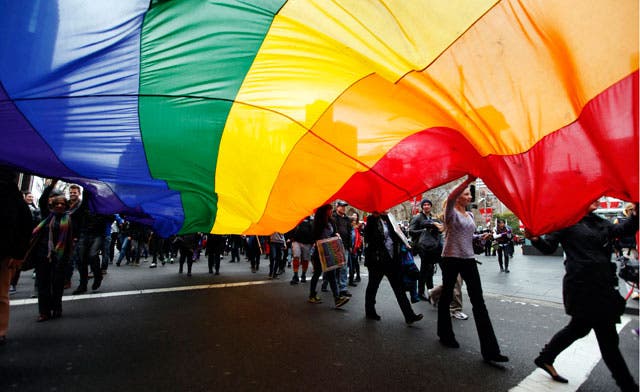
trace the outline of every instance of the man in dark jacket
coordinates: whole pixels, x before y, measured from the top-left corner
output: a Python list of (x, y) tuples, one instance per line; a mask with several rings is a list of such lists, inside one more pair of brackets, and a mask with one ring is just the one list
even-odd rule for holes
[[(292, 239), (291, 248), (292, 246), (293, 268), (293, 276), (290, 283), (293, 285), (298, 284), (299, 281), (306, 282), (306, 274), (310, 261), (311, 249), (313, 245), (313, 222), (312, 217), (309, 216), (302, 220), (292, 231), (288, 233), (287, 237)], [(301, 277), (298, 276), (300, 267), (302, 264), (302, 270)]]
[[(441, 259), (442, 245), (442, 237), (441, 233), (444, 229), (444, 226), (440, 220), (434, 218), (431, 213), (432, 203), (429, 199), (423, 199), (421, 203), (421, 212), (414, 216), (410, 223), (409, 229), (412, 239), (412, 246), (416, 247), (421, 260), (418, 291), (419, 298), (428, 302), (429, 298), (425, 294), (425, 285), (428, 291), (434, 288), (433, 279), (435, 265), (439, 263)], [(429, 240), (420, 242), (421, 239)]]
[(29, 208), (25, 202), (22, 195), (14, 181), (16, 173), (6, 168), (0, 166), (0, 220), (2, 224), (0, 228), (0, 345), (5, 343), (9, 320), (9, 287), (13, 272), (20, 268), (27, 249), (31, 234), (32, 217)]
[[(346, 207), (349, 204), (344, 201), (338, 200), (332, 218), (335, 223), (337, 231), (342, 240), (345, 251), (345, 259), (348, 260), (348, 255), (352, 246), (351, 235), (352, 228), (351, 224), (351, 220), (346, 214)], [(344, 296), (351, 297), (351, 294), (347, 291), (348, 275), (348, 264), (343, 267), (337, 272), (338, 280), (338, 285), (340, 293), (340, 296)]]
[(596, 199), (589, 207), (587, 215), (574, 225), (542, 237), (526, 235), (531, 240), (533, 245), (544, 253), (551, 255), (561, 243), (566, 256), (565, 263), (566, 274), (563, 279), (563, 298), (566, 313), (572, 317), (568, 325), (558, 332), (542, 350), (539, 356), (534, 361), (536, 365), (551, 375), (555, 381), (566, 383), (566, 379), (558, 375), (553, 365), (555, 358), (575, 341), (585, 336), (593, 329), (597, 338), (602, 357), (622, 391), (638, 391), (638, 386), (635, 382), (619, 350), (619, 339), (615, 326), (620, 320), (620, 315), (624, 312), (625, 302), (617, 288), (616, 265), (611, 260), (614, 239), (638, 230), (638, 211), (634, 211), (631, 219), (623, 224), (614, 224), (592, 213), (600, 206)]

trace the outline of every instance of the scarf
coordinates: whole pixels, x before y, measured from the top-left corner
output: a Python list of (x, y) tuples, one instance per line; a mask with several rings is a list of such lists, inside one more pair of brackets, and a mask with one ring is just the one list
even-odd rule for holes
[(41, 230), (46, 227), (48, 231), (48, 242), (47, 258), (50, 262), (53, 255), (58, 260), (62, 260), (68, 248), (68, 237), (70, 234), (70, 219), (69, 214), (65, 213), (60, 216), (58, 228), (58, 238), (56, 243), (53, 242), (54, 234), (56, 223), (55, 214), (51, 213), (50, 215), (36, 226), (32, 232), (33, 238), (38, 238)]

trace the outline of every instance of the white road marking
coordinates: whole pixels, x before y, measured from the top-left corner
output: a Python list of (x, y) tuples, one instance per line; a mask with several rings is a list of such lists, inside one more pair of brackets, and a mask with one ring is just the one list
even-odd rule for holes
[[(79, 295), (63, 296), (62, 301), (69, 301), (89, 299), (114, 297), (123, 296), (170, 292), (225, 288), (245, 286), (267, 284), (275, 281), (266, 280), (264, 281), (255, 281), (231, 283), (226, 283), (203, 285), (173, 287), (153, 289), (146, 289), (105, 293), (83, 294)], [(10, 306), (16, 306), (33, 304), (37, 304), (38, 300), (35, 297), (34, 299), (10, 300)]]
[[(586, 381), (593, 369), (601, 359), (601, 356), (595, 334), (592, 330), (586, 337), (576, 341), (556, 358), (554, 365), (558, 373), (569, 380), (569, 384), (564, 384), (553, 381), (548, 374), (541, 369), (537, 368), (534, 372), (524, 379), (515, 387), (509, 390), (512, 392), (530, 392), (534, 391), (539, 392), (572, 392), (577, 390)], [(617, 325), (618, 332), (631, 321), (631, 317), (624, 315), (621, 318), (621, 323)]]

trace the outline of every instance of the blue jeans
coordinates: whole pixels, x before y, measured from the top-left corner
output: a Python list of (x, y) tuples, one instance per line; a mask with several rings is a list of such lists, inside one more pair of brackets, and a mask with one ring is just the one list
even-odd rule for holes
[(121, 248), (116, 264), (120, 266), (122, 259), (126, 256), (127, 250), (129, 246), (130, 238), (127, 236), (123, 236), (121, 240), (121, 244), (122, 244)]
[(104, 235), (95, 235), (87, 234), (83, 236), (82, 252), (79, 259), (79, 263), (77, 266), (80, 276), (80, 287), (86, 288), (88, 281), (88, 269), (90, 267), (96, 281), (102, 280), (102, 277), (98, 252), (103, 248), (104, 240)]
[(275, 243), (271, 242), (270, 244), (270, 248), (269, 261), (270, 259), (269, 268), (269, 276), (275, 277), (277, 273), (279, 268), (279, 264), (282, 259), (283, 244), (279, 243)]

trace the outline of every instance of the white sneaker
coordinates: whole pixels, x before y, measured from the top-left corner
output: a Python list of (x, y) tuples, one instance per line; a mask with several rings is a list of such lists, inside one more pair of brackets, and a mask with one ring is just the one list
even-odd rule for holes
[(451, 317), (461, 320), (465, 320), (468, 319), (468, 315), (460, 311), (456, 311), (451, 314)]

